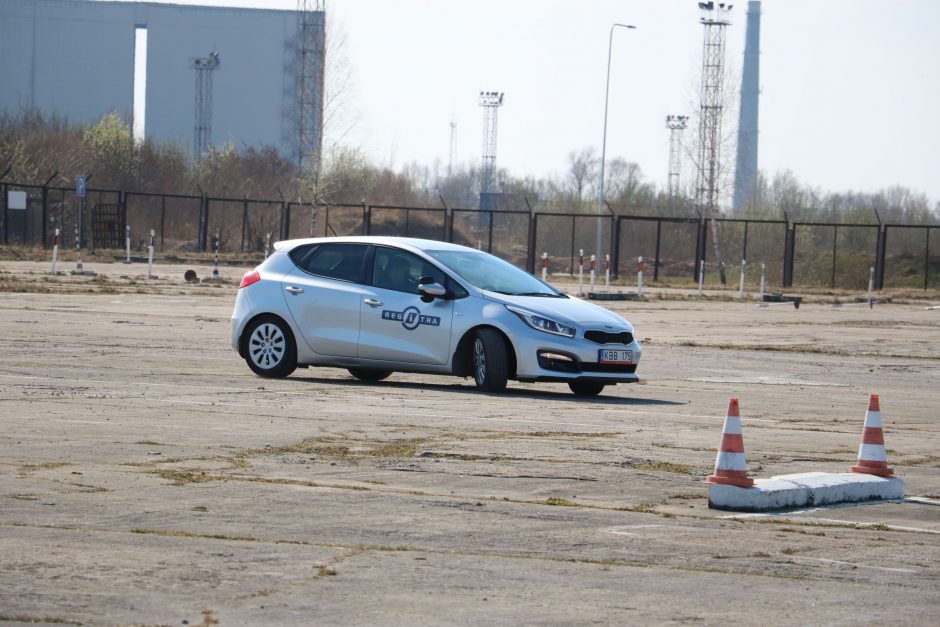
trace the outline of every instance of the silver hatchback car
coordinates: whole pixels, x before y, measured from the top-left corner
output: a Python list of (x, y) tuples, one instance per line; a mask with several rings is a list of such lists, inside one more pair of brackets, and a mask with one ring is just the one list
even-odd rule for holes
[(231, 344), (252, 370), (262, 377), (286, 377), (297, 367), (320, 366), (345, 368), (360, 381), (381, 381), (396, 371), (473, 377), (481, 391), (503, 391), (508, 380), (565, 382), (576, 395), (597, 396), (606, 385), (638, 382), (636, 371), (641, 351), (630, 323), (607, 309), (560, 292), (518, 268), (490, 254), (462, 246), (436, 241), (390, 237), (336, 237), (284, 241), (276, 244), (274, 253), (241, 280), (231, 321)]

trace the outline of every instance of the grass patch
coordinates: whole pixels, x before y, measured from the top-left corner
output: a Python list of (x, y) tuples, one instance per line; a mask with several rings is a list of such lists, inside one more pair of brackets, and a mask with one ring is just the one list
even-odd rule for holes
[(318, 577), (324, 577), (335, 576), (339, 573), (334, 569), (327, 566), (321, 565), (317, 567), (318, 571)]
[(171, 485), (180, 486), (195, 483), (203, 483), (220, 480), (222, 477), (208, 474), (206, 471), (197, 469), (154, 469), (151, 473), (164, 479), (171, 482)]
[(893, 465), (910, 467), (925, 466), (933, 467), (935, 468), (940, 467), (940, 456), (932, 455), (927, 455), (929, 456), (920, 457), (908, 460), (892, 460)]
[(69, 466), (70, 464), (66, 463), (52, 462), (47, 463), (35, 464), (25, 464), (18, 467), (18, 472), (21, 477), (25, 477), (39, 470), (51, 470)]
[(242, 458), (255, 455), (273, 455), (300, 454), (335, 460), (350, 460), (366, 458), (398, 458), (415, 457), (418, 446), (428, 441), (428, 438), (419, 437), (378, 442), (354, 440), (333, 436), (322, 436), (303, 440), (295, 444), (247, 451), (238, 457)]
[(241, 536), (222, 534), (202, 534), (190, 532), (170, 530), (159, 530), (147, 528), (135, 528), (130, 530), (131, 533), (143, 535), (151, 535), (163, 537), (175, 537), (201, 539), (209, 539), (230, 541), (251, 542), (261, 542), (258, 538), (250, 536)]
[(546, 505), (554, 506), (573, 507), (577, 506), (576, 502), (564, 498), (554, 497), (549, 497), (545, 502)]
[(661, 461), (646, 460), (643, 462), (626, 462), (624, 466), (637, 470), (643, 470), (657, 472), (665, 472), (677, 474), (694, 474), (697, 468), (692, 465)]

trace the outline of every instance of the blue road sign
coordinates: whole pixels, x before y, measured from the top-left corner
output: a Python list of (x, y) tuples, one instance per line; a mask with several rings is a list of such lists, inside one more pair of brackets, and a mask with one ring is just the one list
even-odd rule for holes
[(78, 198), (84, 198), (86, 195), (86, 177), (81, 175), (76, 177), (76, 194)]

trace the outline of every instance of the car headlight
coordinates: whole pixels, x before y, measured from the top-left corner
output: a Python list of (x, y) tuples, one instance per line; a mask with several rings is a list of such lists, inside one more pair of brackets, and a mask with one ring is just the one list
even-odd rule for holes
[(561, 323), (552, 319), (512, 306), (506, 305), (507, 309), (519, 317), (531, 327), (537, 330), (552, 334), (568, 337), (574, 337), (576, 333), (575, 328)]

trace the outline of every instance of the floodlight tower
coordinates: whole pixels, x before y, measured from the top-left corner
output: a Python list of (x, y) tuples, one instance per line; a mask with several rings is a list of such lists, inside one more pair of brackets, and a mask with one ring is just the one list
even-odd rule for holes
[(682, 133), (687, 127), (688, 116), (678, 115), (667, 115), (666, 120), (666, 127), (670, 130), (669, 149), (669, 163), (667, 187), (670, 198), (674, 198), (679, 193), (679, 187), (681, 168), (681, 157)]
[(484, 111), (483, 146), (481, 181), (481, 194), (492, 191), (495, 168), (497, 141), (497, 119), (498, 109), (503, 103), (504, 93), (492, 91), (479, 93), (479, 104)]
[[(698, 179), (696, 185), (696, 205), (705, 217), (711, 218), (712, 237), (722, 285), (727, 283), (721, 259), (715, 216), (719, 210), (718, 202), (721, 167), (721, 127), (724, 95), (722, 85), (724, 76), (725, 30), (731, 23), (729, 13), (734, 5), (708, 1), (697, 3), (702, 12), (700, 20), (704, 29), (698, 149)], [(702, 249), (700, 256), (705, 256)]]
[(296, 92), (297, 104), (296, 119), (297, 141), (295, 149), (298, 167), (302, 170), (308, 163), (308, 158), (313, 157), (314, 161), (315, 174), (319, 172), (322, 148), (325, 71), (325, 13), (323, 0), (298, 0), (297, 5), (296, 72)]
[(212, 74), (219, 66), (220, 62), (219, 53), (214, 51), (207, 57), (191, 58), (189, 67), (196, 71), (195, 86), (194, 143), (193, 141), (194, 160), (201, 160), (208, 150), (211, 140), (212, 114)]

